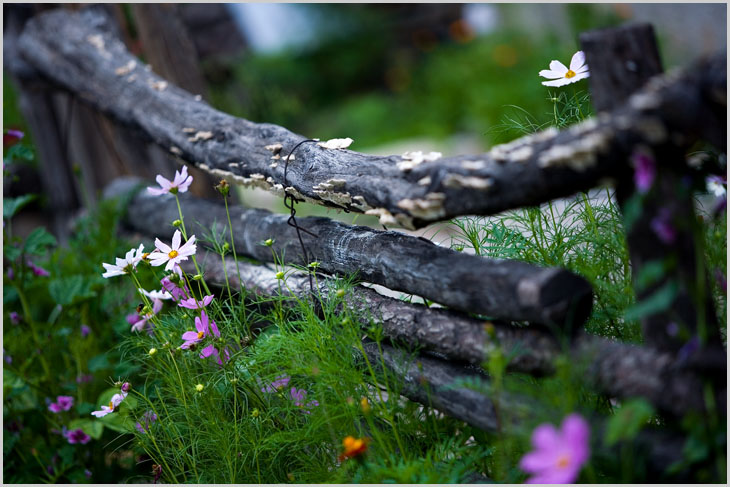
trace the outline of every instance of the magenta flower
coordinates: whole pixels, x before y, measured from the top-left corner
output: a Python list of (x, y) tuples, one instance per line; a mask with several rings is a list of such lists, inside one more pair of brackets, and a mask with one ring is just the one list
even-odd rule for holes
[(155, 239), (156, 249), (154, 252), (150, 253), (148, 257), (152, 266), (159, 266), (166, 263), (165, 271), (173, 270), (174, 266), (185, 260), (190, 256), (196, 254), (195, 235), (191, 236), (186, 243), (181, 246), (181, 234), (179, 230), (176, 230), (172, 237), (171, 247), (164, 243), (157, 238)]
[(17, 325), (19, 324), (21, 320), (20, 316), (17, 312), (13, 311), (9, 313), (9, 315), (11, 322), (13, 325)]
[(656, 167), (654, 159), (648, 155), (640, 152), (638, 152), (633, 155), (632, 160), (634, 168), (634, 182), (639, 193), (644, 194), (651, 188), (656, 175)]
[(100, 418), (115, 411), (116, 409), (126, 397), (128, 393), (122, 392), (121, 393), (113, 395), (108, 405), (109, 406), (102, 405), (100, 411), (94, 411), (90, 414)]
[[(162, 301), (158, 299), (153, 299), (153, 307), (152, 311), (147, 313), (143, 316), (136, 314), (131, 314), (126, 317), (128, 323), (132, 324), (131, 331), (139, 332), (143, 330), (150, 319), (156, 315), (162, 309), (163, 305)], [(151, 333), (152, 326), (150, 322), (149, 330)]]
[(178, 304), (179, 306), (184, 308), (196, 310), (197, 309), (201, 309), (206, 306), (210, 304), (214, 298), (214, 295), (209, 295), (202, 298), (202, 300), (197, 300), (193, 297), (185, 300), (181, 300)]
[[(172, 296), (173, 300), (179, 301), (183, 298), (187, 298), (191, 294), (184, 283), (180, 286), (172, 281), (169, 277), (164, 277), (161, 281), (162, 288)], [(179, 269), (179, 266), (175, 266), (176, 269)]]
[(70, 444), (75, 444), (79, 443), (84, 444), (88, 443), (91, 439), (91, 437), (85, 433), (82, 429), (71, 430), (66, 432), (64, 436), (65, 436)]
[[(200, 354), (200, 358), (204, 359), (214, 355), (216, 361), (219, 365), (223, 365), (223, 361), (222, 363), (220, 356), (218, 349), (215, 346), (211, 344), (202, 349)], [(224, 359), (226, 362), (230, 360), (230, 353), (227, 347), (224, 347), (223, 350)]]
[(80, 332), (83, 338), (87, 337), (91, 332), (91, 328), (85, 324), (82, 324), (80, 327)]
[[(311, 414), (311, 411), (304, 409), (305, 405), (304, 402), (306, 399), (307, 391), (303, 389), (298, 390), (293, 386), (290, 391), (291, 398), (295, 403), (296, 406), (302, 408), (302, 411), (306, 414)], [(313, 407), (319, 405), (318, 401), (313, 400), (306, 404), (306, 407)]]
[(9, 280), (13, 280), (14, 278), (14, 272), (12, 267), (9, 267), (7, 271), (7, 275)]
[(178, 348), (187, 349), (203, 340), (206, 336), (210, 336), (211, 333), (219, 338), (220, 334), (218, 328), (214, 321), (209, 319), (205, 311), (201, 311), (201, 316), (195, 318), (195, 325), (197, 332), (193, 331), (183, 332), (182, 339), (186, 341)]
[(157, 420), (157, 415), (151, 410), (147, 410), (143, 415), (140, 422), (135, 423), (135, 427), (140, 433), (145, 434), (149, 431), (151, 424)]
[(576, 480), (581, 469), (590, 456), (589, 440), (590, 432), (588, 423), (579, 415), (574, 413), (565, 418), (558, 432), (552, 424), (545, 423), (537, 427), (533, 432), (531, 440), (534, 450), (525, 455), (521, 460), (519, 465), (521, 469), (533, 475), (526, 482), (531, 483), (551, 483), (558, 484), (571, 483)]
[(11, 364), (12, 362), (12, 357), (8, 354), (7, 353), (5, 349), (4, 348), (2, 349), (3, 353), (3, 357), (4, 361), (8, 364)]
[(35, 275), (39, 277), (46, 277), (51, 276), (49, 272), (43, 268), (35, 264), (29, 259), (27, 259), (26, 262), (27, 266), (31, 269), (34, 274)]
[(660, 209), (659, 214), (652, 219), (650, 223), (651, 228), (663, 244), (671, 245), (676, 240), (676, 230), (673, 225), (672, 220), (672, 213), (671, 209), (665, 207)]
[(24, 132), (14, 129), (9, 129), (6, 131), (6, 135), (19, 140), (23, 138), (24, 136)]
[(187, 191), (193, 180), (192, 176), (188, 175), (186, 166), (183, 166), (181, 171), (176, 171), (174, 178), (171, 182), (161, 175), (156, 175), (156, 180), (160, 186), (160, 188), (150, 187), (147, 188), (149, 193), (155, 195), (161, 195), (167, 193), (177, 194), (178, 192), (182, 193)]
[(284, 375), (280, 375), (269, 385), (261, 389), (262, 392), (272, 393), (287, 386), (290, 381), (290, 377), (285, 374)]
[(51, 411), (55, 413), (59, 413), (63, 411), (68, 411), (73, 406), (74, 402), (74, 398), (71, 396), (57, 396), (57, 400), (56, 403), (51, 403), (48, 408)]

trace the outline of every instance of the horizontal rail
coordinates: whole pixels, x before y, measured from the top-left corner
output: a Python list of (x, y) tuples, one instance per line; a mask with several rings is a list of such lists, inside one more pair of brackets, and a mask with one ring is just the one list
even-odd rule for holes
[(492, 149), (489, 153), (442, 158), (428, 162), (414, 156), (374, 156), (343, 149), (327, 149), (313, 142), (299, 146), (285, 173), (284, 157), (306, 138), (274, 124), (258, 124), (217, 111), (198, 98), (163, 80), (126, 50), (125, 46), (107, 30), (105, 17), (93, 8), (75, 12), (56, 10), (39, 15), (29, 21), (17, 44), (25, 61), (49, 80), (121, 122), (132, 127), (179, 158), (209, 172), (244, 185), (261, 187), (281, 195), (288, 193), (301, 200), (379, 216), (382, 224), (418, 228), (432, 222), (468, 214), (487, 215), (522, 206), (533, 205), (588, 189), (625, 173), (624, 163), (636, 145), (678, 144), (685, 146), (699, 136), (724, 147), (726, 125), (726, 60), (724, 55), (700, 62), (683, 73), (658, 78), (618, 110), (586, 121), (560, 133), (552, 128)]

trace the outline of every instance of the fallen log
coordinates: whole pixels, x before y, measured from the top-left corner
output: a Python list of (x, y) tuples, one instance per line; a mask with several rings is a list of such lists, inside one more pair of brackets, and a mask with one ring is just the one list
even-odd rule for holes
[(512, 208), (533, 205), (589, 189), (617, 175), (636, 144), (686, 146), (700, 136), (724, 147), (723, 115), (726, 110), (726, 69), (715, 69), (727, 63), (724, 55), (694, 65), (683, 74), (660, 79), (621, 108), (563, 131), (547, 130), (495, 148), (487, 154), (439, 158), (415, 154), (383, 157), (366, 155), (345, 149), (327, 149), (313, 142), (300, 146), (287, 168), (283, 158), (306, 138), (273, 124), (258, 124), (222, 113), (156, 75), (127, 51), (121, 42), (104, 29), (103, 15), (88, 9), (79, 12), (53, 11), (37, 16), (29, 22), (19, 40), (19, 50), (27, 62), (53, 82), (125, 124), (138, 128), (144, 136), (165, 148), (169, 153), (213, 174), (244, 185), (261, 187), (281, 195), (289, 194), (300, 200), (379, 216), (382, 224), (417, 228), (432, 222), (468, 214), (490, 215)]
[[(288, 216), (257, 209), (246, 209), (233, 205), (229, 209), (237, 254), (263, 261), (273, 261), (272, 250), (288, 264), (305, 266), (314, 261), (319, 263), (319, 271), (342, 276), (356, 275), (359, 279), (410, 294), (417, 295), (460, 311), (480, 314), (491, 318), (524, 321), (578, 331), (589, 315), (592, 303), (592, 290), (590, 284), (582, 278), (564, 269), (538, 267), (524, 262), (490, 259), (458, 252), (434, 244), (427, 240), (392, 231), (381, 231), (361, 226), (351, 226), (325, 218), (308, 217), (297, 220), (298, 224), (317, 237), (302, 232), (302, 238), (308, 254), (305, 259), (294, 228), (287, 224)], [(130, 227), (142, 231), (155, 228), (155, 236), (170, 239), (175, 230), (171, 223), (179, 217), (175, 198), (168, 196), (159, 197), (140, 190), (127, 205), (126, 221)], [(186, 193), (179, 196), (189, 235), (208, 233), (214, 222), (227, 226), (227, 218), (224, 205), (196, 198)], [(107, 190), (107, 195), (127, 193), (139, 183), (131, 180), (120, 180)], [(267, 238), (274, 241), (270, 249), (262, 244)]]

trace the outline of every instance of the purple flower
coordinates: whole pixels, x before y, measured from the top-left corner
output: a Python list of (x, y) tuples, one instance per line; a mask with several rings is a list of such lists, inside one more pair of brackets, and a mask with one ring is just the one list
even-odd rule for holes
[(655, 178), (656, 172), (655, 162), (653, 158), (641, 152), (638, 152), (633, 155), (632, 160), (634, 168), (634, 182), (638, 191), (642, 194), (646, 193), (651, 187)]
[(90, 333), (91, 332), (91, 328), (85, 324), (82, 324), (80, 328), (80, 331), (83, 338), (87, 337)]
[(699, 349), (700, 344), (699, 337), (695, 335), (681, 347), (677, 353), (677, 362), (681, 363), (687, 360), (693, 354)]
[(157, 415), (151, 410), (147, 410), (143, 415), (140, 422), (135, 423), (135, 427), (140, 433), (145, 434), (149, 429), (151, 424), (157, 420)]
[(6, 131), (6, 135), (18, 139), (22, 139), (24, 136), (24, 132), (14, 129), (9, 129)]
[(77, 375), (76, 382), (80, 384), (91, 382), (93, 379), (93, 375), (89, 374), (83, 374), (78, 376)]
[[(143, 330), (150, 319), (156, 315), (162, 309), (163, 305), (162, 301), (158, 299), (154, 299), (152, 312), (146, 313), (144, 316), (135, 314), (131, 314), (126, 317), (127, 321), (132, 325), (131, 330), (138, 332)], [(150, 322), (149, 330), (151, 333), (152, 326)]]
[(193, 297), (185, 300), (181, 300), (178, 304), (179, 306), (184, 308), (196, 310), (197, 309), (201, 309), (206, 306), (210, 304), (214, 298), (214, 295), (209, 295), (202, 298), (202, 300), (197, 300)]
[(26, 262), (26, 265), (31, 269), (35, 276), (44, 277), (50, 276), (49, 272), (43, 268), (34, 264), (29, 258)]
[(85, 469), (84, 472), (84, 473), (87, 478), (91, 478), (92, 474), (92, 473), (89, 469)]
[(13, 280), (14, 278), (14, 272), (12, 267), (9, 267), (7, 271), (7, 275), (9, 280)]
[(209, 336), (211, 333), (218, 337), (221, 335), (214, 321), (209, 319), (206, 313), (202, 310), (201, 316), (195, 318), (195, 325), (197, 332), (191, 331), (186, 332), (182, 335), (182, 339), (186, 341), (178, 348), (187, 349), (203, 340), (204, 337)]
[(676, 236), (676, 230), (672, 223), (672, 213), (671, 209), (665, 207), (660, 209), (659, 214), (652, 219), (650, 226), (662, 243), (669, 245), (675, 242)]
[[(215, 346), (211, 344), (202, 349), (200, 354), (200, 358), (204, 359), (213, 355), (216, 359), (216, 361), (219, 365), (223, 365), (223, 361), (222, 363), (220, 356), (218, 349)], [(224, 360), (227, 362), (230, 358), (230, 353), (227, 347), (223, 347)]]
[(17, 325), (19, 324), (21, 320), (20, 316), (17, 312), (13, 311), (9, 313), (9, 315), (11, 322), (13, 325)]
[(285, 374), (276, 377), (276, 379), (269, 385), (261, 389), (262, 392), (272, 393), (287, 386), (290, 380), (289, 376)]
[[(183, 298), (186, 298), (190, 296), (190, 292), (184, 284), (183, 284), (182, 288), (170, 280), (169, 277), (164, 277), (161, 281), (162, 288), (166, 291), (170, 293), (175, 301), (179, 301)], [(175, 269), (179, 269), (179, 266), (175, 266)]]
[(70, 444), (75, 444), (79, 443), (84, 444), (88, 443), (91, 439), (91, 437), (85, 433), (82, 429), (71, 430), (66, 432), (65, 436)]
[(588, 423), (578, 414), (572, 414), (564, 418), (560, 432), (553, 425), (545, 423), (537, 427), (533, 432), (531, 440), (534, 449), (522, 458), (519, 465), (521, 469), (533, 475), (526, 482), (531, 483), (554, 483), (558, 484), (571, 483), (576, 480), (581, 469), (590, 456), (589, 441), (590, 431)]
[[(294, 401), (296, 406), (302, 408), (302, 411), (306, 414), (311, 414), (311, 410), (303, 409), (305, 406), (304, 402), (306, 399), (307, 391), (303, 389), (298, 390), (293, 386), (290, 391), (291, 399)], [(306, 407), (318, 406), (319, 404), (315, 399), (306, 404)]]
[(11, 364), (12, 362), (12, 357), (8, 354), (7, 354), (5, 349), (4, 348), (2, 349), (3, 353), (3, 357), (4, 361), (8, 364)]
[(59, 413), (62, 411), (68, 411), (73, 406), (74, 402), (74, 398), (71, 396), (57, 396), (57, 402), (49, 404), (48, 409), (55, 413)]
[(121, 390), (123, 393), (127, 393), (131, 388), (132, 387), (130, 383), (128, 382), (124, 382), (121, 386)]

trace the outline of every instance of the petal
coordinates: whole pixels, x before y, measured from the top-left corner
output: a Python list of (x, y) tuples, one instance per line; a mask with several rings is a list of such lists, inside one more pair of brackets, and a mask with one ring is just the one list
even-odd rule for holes
[(552, 60), (549, 66), (549, 68), (553, 71), (559, 73), (561, 77), (565, 75), (567, 73), (568, 69), (565, 65), (560, 62), (556, 60)]
[(208, 295), (204, 297), (202, 301), (203, 302), (203, 306), (207, 306), (211, 303), (214, 298), (214, 296), (212, 295)]
[(170, 259), (165, 267), (166, 272), (167, 271), (170, 271), (179, 260), (182, 260), (178, 257), (177, 257), (173, 259)]
[(201, 317), (196, 317), (195, 320), (195, 326), (198, 331), (198, 332), (202, 332), (206, 334), (207, 336), (208, 330), (208, 318), (204, 311), (201, 313)]
[(519, 467), (524, 471), (530, 473), (539, 473), (552, 468), (556, 463), (556, 456), (553, 451), (543, 450), (536, 450), (525, 455), (519, 462)]
[(192, 331), (188, 331), (183, 333), (182, 338), (183, 340), (188, 341), (193, 341), (197, 340), (198, 334), (197, 332)]
[(179, 230), (176, 230), (172, 238), (172, 246), (171, 244), (172, 249), (177, 250), (179, 249), (180, 245), (181, 238), (181, 234)]
[(156, 177), (156, 180), (160, 186), (164, 191), (165, 193), (171, 186), (171, 182), (165, 178), (161, 175), (158, 174)]
[(576, 76), (570, 79), (570, 81), (571, 83), (576, 82), (583, 79), (587, 78), (590, 76), (589, 72), (586, 71), (586, 72), (576, 74)]
[(540, 75), (539, 76), (551, 79), (555, 79), (564, 77), (564, 73), (562, 74), (554, 71), (548, 70), (541, 70), (538, 74)]
[(537, 450), (555, 451), (561, 444), (561, 439), (560, 435), (554, 426), (548, 423), (544, 423), (537, 427), (533, 432), (531, 439), (533, 447)]
[(585, 56), (583, 51), (577, 51), (572, 57), (570, 64), (570, 69), (576, 72), (585, 65)]
[(218, 356), (219, 355), (217, 349), (212, 345), (208, 345), (203, 349), (201, 350), (200, 357), (202, 358), (206, 358), (212, 355)]
[(157, 196), (167, 193), (168, 191), (164, 189), (152, 187), (147, 187), (147, 191), (151, 194)]
[(210, 328), (212, 332), (216, 337), (220, 337), (220, 333), (216, 324), (213, 320), (210, 320)]
[(192, 176), (188, 176), (188, 177), (185, 181), (180, 184), (178, 188), (179, 192), (186, 192), (191, 184), (193, 180)]
[(156, 299), (156, 297), (153, 301), (153, 312), (154, 314), (158, 314), (161, 309), (162, 309), (163, 305), (162, 301), (160, 299)]
[(563, 422), (561, 430), (565, 446), (571, 450), (571, 457), (577, 464), (581, 464), (588, 459), (590, 453), (589, 448), (590, 432), (590, 428), (586, 420), (577, 414), (570, 414)]
[(555, 86), (553, 87), (563, 86), (571, 83), (572, 82), (570, 79), (564, 78), (554, 80), (550, 81), (542, 82), (542, 85), (547, 86)]
[(197, 305), (192, 297), (188, 299), (182, 300), (178, 303), (178, 306), (189, 309), (197, 309)]
[(587, 73), (589, 70), (588, 65), (585, 65), (583, 66), (577, 70), (575, 70), (576, 74)]
[(155, 242), (156, 247), (161, 253), (168, 254), (171, 252), (172, 248), (157, 238), (156, 237)]

